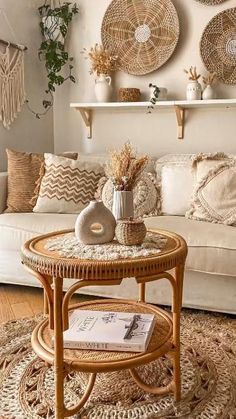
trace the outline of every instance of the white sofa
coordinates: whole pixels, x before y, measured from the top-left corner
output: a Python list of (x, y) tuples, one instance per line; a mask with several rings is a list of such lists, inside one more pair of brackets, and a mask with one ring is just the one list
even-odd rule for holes
[[(186, 271), (184, 285), (184, 306), (189, 307), (236, 314), (236, 228), (223, 225), (189, 220), (182, 216), (168, 216), (147, 217), (146, 222), (147, 227), (171, 230), (183, 236), (187, 242), (189, 250), (186, 265)], [(73, 228), (76, 218), (76, 214), (45, 214), (23, 213), (3, 213), (6, 206), (7, 186), (7, 173), (0, 173), (0, 283), (34, 286), (41, 286), (36, 280), (25, 271), (21, 263), (20, 254), (21, 245), (27, 240), (37, 235), (61, 229)], [(83, 293), (113, 297), (122, 296), (129, 298), (137, 297), (137, 289), (133, 279), (124, 280), (121, 286), (105, 287), (92, 287), (84, 289)], [(170, 305), (170, 289), (165, 279), (148, 285), (147, 295), (149, 302)], [(68, 286), (69, 279), (65, 282)]]

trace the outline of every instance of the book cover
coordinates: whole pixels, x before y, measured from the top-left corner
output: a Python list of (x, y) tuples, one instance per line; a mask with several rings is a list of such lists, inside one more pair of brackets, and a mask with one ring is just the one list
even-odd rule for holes
[(119, 351), (142, 352), (146, 350), (148, 346), (153, 330), (155, 323), (155, 316), (151, 314), (103, 311), (75, 310), (71, 315), (69, 321), (69, 329), (64, 332), (64, 348)]

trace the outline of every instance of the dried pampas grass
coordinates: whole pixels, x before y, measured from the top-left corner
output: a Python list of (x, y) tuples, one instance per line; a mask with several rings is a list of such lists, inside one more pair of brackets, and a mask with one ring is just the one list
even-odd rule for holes
[(120, 151), (116, 151), (111, 152), (111, 159), (107, 164), (105, 170), (106, 170), (106, 174), (111, 180), (116, 190), (123, 191), (131, 191), (136, 184), (148, 161), (148, 156), (142, 156), (138, 158), (135, 153), (130, 143), (129, 142), (124, 144), (124, 145)]

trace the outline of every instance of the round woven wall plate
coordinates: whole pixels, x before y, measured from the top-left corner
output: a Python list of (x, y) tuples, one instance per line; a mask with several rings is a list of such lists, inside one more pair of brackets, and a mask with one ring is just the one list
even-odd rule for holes
[(226, 1), (227, 0), (195, 0), (206, 5), (217, 5), (222, 3)]
[(231, 8), (220, 13), (211, 20), (205, 29), (202, 36), (200, 44), (200, 50), (202, 59), (209, 72), (216, 72), (218, 79), (227, 84), (236, 84), (236, 8)]
[(101, 32), (103, 46), (119, 56), (119, 65), (120, 69), (130, 74), (137, 75), (143, 75), (151, 72), (161, 67), (172, 55), (176, 47), (179, 36), (179, 22), (177, 12), (171, 0), (113, 0), (109, 6), (104, 16)]

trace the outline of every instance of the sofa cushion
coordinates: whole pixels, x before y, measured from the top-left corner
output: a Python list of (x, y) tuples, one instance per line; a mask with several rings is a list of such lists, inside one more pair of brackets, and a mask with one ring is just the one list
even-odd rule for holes
[(36, 205), (33, 210), (34, 212), (47, 213), (79, 213), (94, 197), (99, 180), (104, 173), (103, 167), (97, 163), (82, 162), (79, 160), (73, 160), (63, 157), (53, 155), (49, 153), (44, 153), (45, 165), (45, 173), (41, 182), (39, 194)]
[(77, 216), (76, 214), (49, 214), (19, 213), (15, 214), (11, 213), (0, 214), (0, 250), (19, 251), (24, 242), (35, 236), (48, 233), (54, 231), (74, 228), (75, 223)]
[[(173, 216), (160, 216), (145, 219), (146, 227), (174, 231), (184, 237), (187, 242), (189, 249), (186, 265), (187, 269), (192, 270), (232, 276), (236, 276), (236, 228), (219, 224), (214, 224), (187, 219), (183, 217)], [(0, 214), (0, 250), (18, 251), (24, 242), (37, 235), (41, 234), (45, 234), (51, 231), (74, 228), (77, 214), (42, 214), (23, 213), (19, 214)]]
[(194, 184), (194, 178), (192, 170), (192, 161), (195, 156), (194, 154), (167, 154), (157, 160), (155, 167), (158, 181), (160, 182), (161, 187), (162, 209), (162, 213), (165, 215), (184, 215), (190, 206), (190, 202)]
[(236, 228), (230, 226), (197, 221), (193, 220), (189, 220), (183, 217), (173, 216), (158, 216), (145, 219), (146, 226), (150, 228), (157, 228), (174, 231), (184, 237), (188, 245), (188, 255), (186, 263), (186, 268), (189, 270), (199, 271), (217, 274), (236, 276)]

